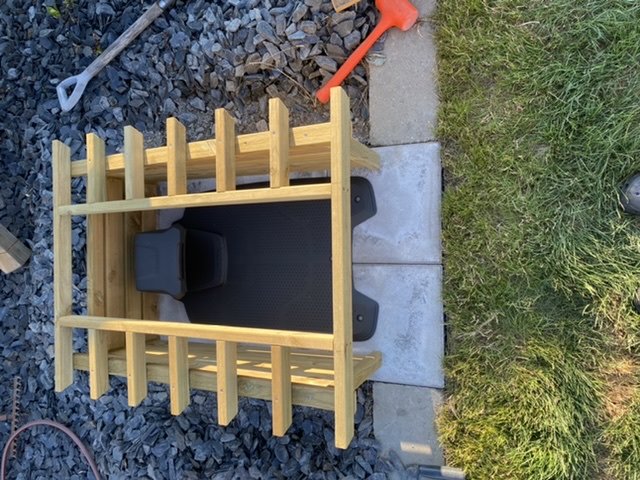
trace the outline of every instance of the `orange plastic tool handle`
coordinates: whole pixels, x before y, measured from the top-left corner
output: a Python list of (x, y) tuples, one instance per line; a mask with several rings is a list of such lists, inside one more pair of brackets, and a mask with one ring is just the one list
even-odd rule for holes
[(325, 85), (317, 91), (316, 98), (322, 103), (328, 103), (330, 96), (330, 89), (340, 85), (359, 63), (369, 50), (382, 35), (385, 31), (392, 27), (383, 17), (375, 28), (369, 35), (347, 59), (345, 62)]

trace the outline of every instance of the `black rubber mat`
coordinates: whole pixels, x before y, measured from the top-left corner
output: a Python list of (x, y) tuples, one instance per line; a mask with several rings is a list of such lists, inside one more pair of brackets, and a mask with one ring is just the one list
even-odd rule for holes
[[(332, 329), (331, 228), (330, 200), (192, 208), (186, 209), (183, 218), (178, 222), (186, 228), (216, 233), (225, 238), (228, 253), (227, 278), (224, 285), (198, 292), (188, 292), (182, 299), (191, 323), (201, 323), (330, 333)], [(354, 340), (361, 341), (370, 338), (375, 331), (379, 304), (354, 289), (353, 300)], [(372, 185), (364, 178), (352, 176), (352, 223), (354, 227), (377, 213)], [(319, 183), (318, 178), (307, 181), (297, 181), (292, 184)], [(258, 188), (266, 184), (251, 184), (241, 188)]]

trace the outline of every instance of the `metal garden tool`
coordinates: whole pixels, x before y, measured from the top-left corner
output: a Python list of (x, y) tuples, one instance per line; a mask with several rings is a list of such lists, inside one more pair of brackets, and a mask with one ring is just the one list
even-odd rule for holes
[[(72, 109), (80, 99), (89, 81), (95, 76), (108, 64), (129, 44), (164, 12), (168, 8), (172, 5), (175, 0), (158, 0), (133, 24), (122, 34), (80, 74), (69, 77), (59, 83), (56, 88), (60, 105), (63, 111), (68, 111)], [(73, 86), (73, 90), (70, 96), (67, 95), (67, 90)]]
[(377, 25), (371, 33), (347, 59), (344, 63), (333, 76), (316, 94), (316, 98), (322, 103), (328, 103), (330, 96), (330, 89), (341, 84), (344, 80), (358, 64), (379, 38), (388, 30), (395, 27), (405, 31), (411, 28), (415, 23), (419, 14), (418, 10), (407, 0), (376, 0), (375, 4), (377, 8), (381, 13), (381, 17)]

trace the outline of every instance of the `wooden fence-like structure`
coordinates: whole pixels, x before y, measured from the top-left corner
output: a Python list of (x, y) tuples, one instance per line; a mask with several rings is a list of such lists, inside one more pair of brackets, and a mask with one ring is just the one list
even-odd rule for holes
[[(218, 392), (218, 423), (226, 426), (238, 412), (238, 395), (272, 400), (274, 435), (284, 435), (292, 420), (292, 403), (335, 411), (335, 446), (346, 449), (353, 435), (355, 391), (380, 365), (381, 354), (354, 355), (352, 349), (352, 286), (350, 173), (352, 167), (375, 169), (379, 167), (378, 155), (352, 138), (349, 99), (341, 88), (331, 90), (330, 123), (290, 128), (288, 110), (278, 98), (269, 100), (269, 131), (236, 136), (233, 118), (223, 108), (215, 111), (215, 139), (187, 143), (185, 127), (172, 117), (167, 120), (167, 146), (145, 150), (142, 135), (132, 127), (125, 127), (124, 153), (106, 156), (104, 142), (94, 134), (87, 134), (87, 160), (71, 161), (69, 148), (61, 142), (53, 141), (55, 348), (55, 389), (61, 392), (73, 382), (73, 369), (89, 371), (90, 397), (96, 399), (109, 389), (109, 375), (127, 376), (129, 405), (136, 406), (146, 397), (148, 380), (170, 385), (171, 412), (178, 416), (189, 403), (190, 388)], [(136, 232), (154, 230), (157, 209), (308, 200), (327, 199), (331, 201), (333, 333), (320, 333), (158, 321), (156, 295), (135, 290), (133, 243)], [(86, 251), (88, 315), (73, 315), (72, 238), (72, 216), (87, 215)], [(290, 172), (305, 172), (330, 169), (331, 182), (290, 186)], [(236, 190), (236, 176), (270, 174), (269, 187)], [(216, 177), (216, 192), (187, 193), (187, 181), (191, 179)], [(86, 203), (72, 204), (71, 179), (77, 176), (86, 176)], [(74, 353), (72, 343), (73, 329), (87, 329), (87, 353)], [(167, 196), (158, 196), (157, 183), (167, 181)], [(214, 341), (210, 343), (188, 342), (190, 338)]]

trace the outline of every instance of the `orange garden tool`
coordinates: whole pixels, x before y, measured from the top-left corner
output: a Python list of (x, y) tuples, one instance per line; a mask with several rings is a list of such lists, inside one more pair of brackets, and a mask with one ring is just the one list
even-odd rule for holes
[(330, 89), (341, 84), (344, 80), (358, 64), (379, 38), (388, 30), (395, 27), (405, 31), (411, 28), (415, 23), (419, 14), (418, 10), (407, 0), (376, 0), (375, 4), (381, 14), (380, 21), (371, 33), (358, 47), (332, 77), (316, 94), (317, 99), (323, 103), (328, 103), (330, 96)]

